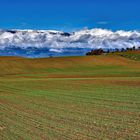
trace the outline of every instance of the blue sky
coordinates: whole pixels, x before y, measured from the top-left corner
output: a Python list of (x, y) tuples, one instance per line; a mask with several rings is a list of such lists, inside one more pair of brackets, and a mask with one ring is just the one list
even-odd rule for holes
[(68, 31), (72, 31), (81, 29), (86, 27), (91, 28), (105, 28), (115, 30), (120, 30), (118, 29), (127, 30), (140, 30), (140, 0), (0, 0), (0, 29), (9, 29), (13, 28), (24, 29), (52, 29)]

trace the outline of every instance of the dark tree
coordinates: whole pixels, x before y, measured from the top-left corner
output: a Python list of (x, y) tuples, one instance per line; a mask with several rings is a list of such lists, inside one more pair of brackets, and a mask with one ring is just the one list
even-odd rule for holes
[(115, 52), (119, 52), (119, 49), (117, 48), (115, 48)]
[(91, 51), (86, 53), (86, 55), (99, 55), (103, 54), (104, 50), (103, 52), (103, 49), (94, 49), (96, 50), (91, 50)]
[(125, 49), (123, 48), (122, 47), (121, 52), (125, 52)]
[(135, 50), (136, 50), (136, 47), (134, 45), (132, 49)]

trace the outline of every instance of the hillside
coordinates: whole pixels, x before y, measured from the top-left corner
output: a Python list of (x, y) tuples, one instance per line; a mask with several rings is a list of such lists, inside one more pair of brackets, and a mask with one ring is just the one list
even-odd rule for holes
[(140, 140), (140, 61), (123, 56), (119, 54), (109, 54), (109, 55), (74, 57), (67, 57), (32, 59), (13, 57), (0, 57), (0, 140), (29, 140), (33, 139), (42, 140), (51, 140), (55, 139), (66, 140), (64, 139), (71, 140), (77, 139), (82, 140), (112, 140), (125, 139)]
[(120, 52), (115, 52), (114, 54), (124, 57), (128, 58), (133, 60), (140, 61), (140, 50), (131, 50), (133, 51)]
[(100, 56), (93, 56), (73, 57), (66, 57), (50, 58), (32, 59), (13, 57), (0, 57), (0, 70), (1, 68), (0, 75), (1, 77), (8, 76), (21, 76), (26, 77), (30, 76), (49, 77), (90, 77), (111, 76), (140, 76), (140, 63), (139, 61), (131, 60), (131, 59), (116, 55), (102, 55)]

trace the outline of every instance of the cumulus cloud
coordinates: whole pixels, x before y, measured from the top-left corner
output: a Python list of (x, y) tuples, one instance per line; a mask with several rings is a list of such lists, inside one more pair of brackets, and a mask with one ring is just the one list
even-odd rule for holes
[(30, 57), (42, 57), (52, 55), (80, 55), (91, 49), (100, 48), (123, 48), (137, 46), (135, 47), (140, 46), (140, 32), (138, 31), (124, 31), (122, 30), (114, 32), (110, 30), (104, 29), (84, 29), (76, 32), (70, 33), (68, 33), (59, 31), (49, 30), (0, 30), (0, 55), (20, 55)]

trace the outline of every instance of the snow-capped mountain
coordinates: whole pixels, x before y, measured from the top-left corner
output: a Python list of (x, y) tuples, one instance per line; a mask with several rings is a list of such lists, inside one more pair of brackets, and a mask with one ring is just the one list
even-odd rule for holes
[(63, 32), (59, 31), (49, 30), (0, 30), (0, 55), (6, 55), (32, 57), (45, 57), (53, 55), (53, 56), (68, 55), (82, 55), (86, 53), (88, 51), (95, 48), (123, 48), (137, 46), (135, 47), (140, 46), (140, 32), (138, 31), (124, 31), (122, 30), (114, 32), (110, 30), (104, 29), (98, 29), (94, 28), (96, 29), (84, 29), (76, 32), (70, 33)]

